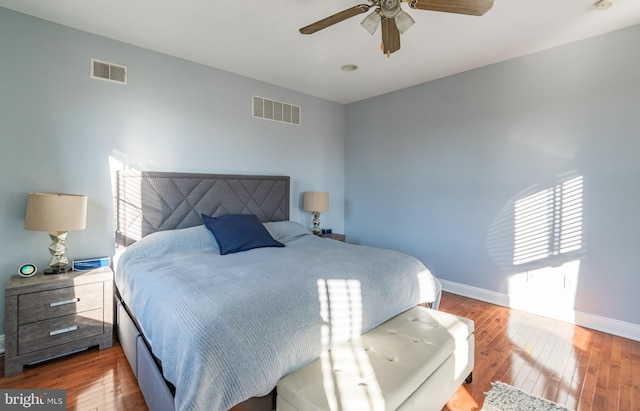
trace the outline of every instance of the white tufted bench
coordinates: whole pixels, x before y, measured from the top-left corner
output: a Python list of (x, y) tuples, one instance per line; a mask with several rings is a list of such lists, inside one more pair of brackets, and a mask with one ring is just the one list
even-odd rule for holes
[(422, 307), (414, 307), (362, 335), (360, 339), (335, 347), (316, 360), (281, 379), (277, 385), (277, 411), (297, 411), (336, 410), (346, 411), (401, 410), (440, 411), (446, 402), (466, 378), (470, 381), (474, 360), (474, 325), (471, 320), (446, 313)]

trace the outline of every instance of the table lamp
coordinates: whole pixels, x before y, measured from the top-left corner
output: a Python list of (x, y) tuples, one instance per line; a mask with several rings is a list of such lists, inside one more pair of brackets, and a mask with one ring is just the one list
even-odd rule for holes
[(67, 248), (66, 239), (68, 231), (76, 231), (86, 229), (87, 196), (81, 195), (49, 193), (29, 193), (28, 197), (24, 228), (28, 230), (39, 231), (48, 231), (52, 242), (49, 249), (52, 256), (49, 269), (45, 270), (45, 274), (54, 274), (63, 273), (71, 270), (65, 253)]
[(316, 236), (320, 234), (320, 223), (319, 218), (320, 212), (329, 211), (329, 192), (304, 192), (303, 199), (303, 210), (308, 211), (313, 213), (313, 232)]

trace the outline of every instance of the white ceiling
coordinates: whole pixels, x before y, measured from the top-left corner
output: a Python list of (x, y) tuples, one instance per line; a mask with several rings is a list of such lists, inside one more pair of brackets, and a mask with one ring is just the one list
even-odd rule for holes
[[(403, 8), (417, 23), (401, 37), (402, 49), (387, 58), (380, 50), (380, 29), (373, 37), (358, 24), (367, 14), (354, 17), (311, 35), (300, 35), (299, 28), (360, 3), (363, 0), (273, 0), (269, 1), (173, 0), (50, 0), (0, 0), (0, 6), (110, 38), (341, 103), (349, 103), (457, 73), (640, 23), (640, 0), (613, 0), (613, 6), (606, 10), (596, 10), (592, 0), (495, 0), (492, 10), (480, 17), (414, 10), (403, 4)], [(360, 68), (353, 72), (342, 72), (341, 65), (354, 64)]]

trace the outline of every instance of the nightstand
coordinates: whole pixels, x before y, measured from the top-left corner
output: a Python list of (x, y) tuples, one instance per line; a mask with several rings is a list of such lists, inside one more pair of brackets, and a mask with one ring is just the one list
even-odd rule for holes
[(346, 237), (344, 234), (330, 233), (328, 234), (321, 234), (320, 237), (324, 238), (328, 238), (343, 242), (346, 242)]
[(5, 291), (5, 376), (21, 373), (24, 365), (98, 345), (100, 349), (111, 347), (113, 343), (113, 272), (109, 267), (85, 271), (72, 271), (67, 273), (50, 275), (38, 274), (32, 277), (24, 278), (16, 275), (10, 278)]

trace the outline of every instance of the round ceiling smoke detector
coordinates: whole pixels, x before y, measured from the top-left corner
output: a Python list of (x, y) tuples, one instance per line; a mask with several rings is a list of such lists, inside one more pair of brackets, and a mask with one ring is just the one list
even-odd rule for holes
[(612, 5), (613, 4), (611, 0), (597, 0), (594, 4), (595, 7), (599, 10), (604, 10), (610, 8)]
[(345, 71), (349, 72), (354, 71), (358, 69), (358, 66), (353, 64), (346, 64), (341, 67), (342, 70)]

